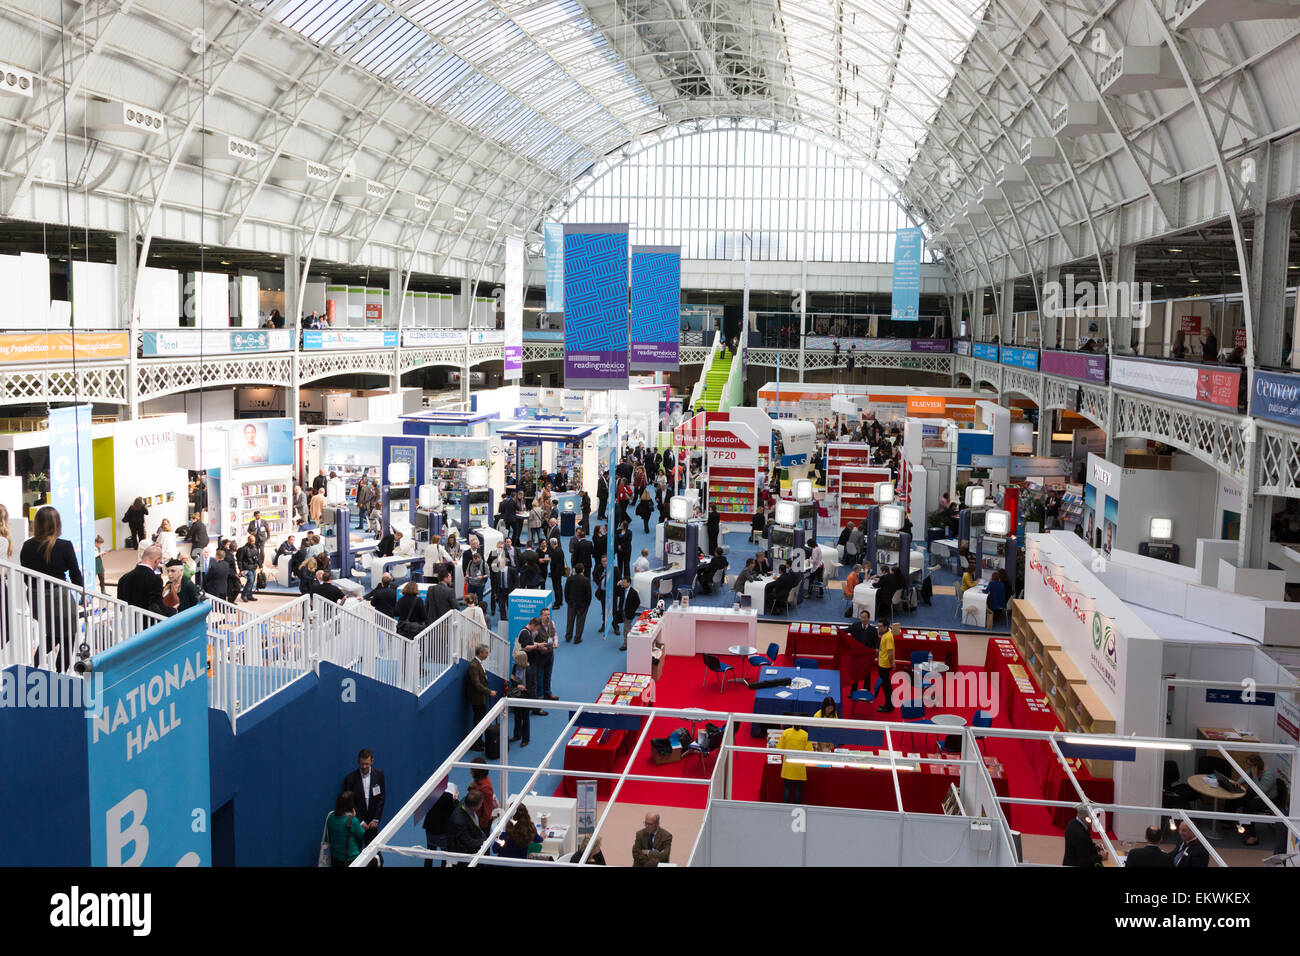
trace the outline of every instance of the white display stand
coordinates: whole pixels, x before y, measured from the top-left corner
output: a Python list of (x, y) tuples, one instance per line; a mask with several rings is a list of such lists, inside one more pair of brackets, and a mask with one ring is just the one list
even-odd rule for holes
[(705, 653), (725, 656), (729, 654), (728, 648), (735, 645), (756, 646), (758, 613), (755, 609), (737, 610), (726, 608), (713, 608), (673, 606), (667, 610), (653, 630), (629, 635), (626, 668), (628, 673), (651, 673), (651, 648), (656, 640), (663, 640), (667, 656), (692, 656)]

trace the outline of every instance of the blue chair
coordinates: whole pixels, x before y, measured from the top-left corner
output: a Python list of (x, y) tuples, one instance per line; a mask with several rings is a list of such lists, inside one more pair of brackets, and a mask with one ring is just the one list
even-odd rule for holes
[(796, 668), (809, 669), (819, 669), (819, 663), (816, 659), (810, 658), (797, 658), (793, 661)]
[(778, 655), (778, 644), (774, 642), (769, 645), (765, 655), (761, 654), (750, 655), (747, 659), (748, 663), (755, 667), (773, 666)]
[(992, 714), (983, 710), (977, 710), (972, 718), (971, 727), (992, 727)]
[(848, 698), (851, 703), (874, 703), (875, 695), (873, 692), (865, 690), (855, 690), (850, 693)]
[[(931, 651), (913, 651), (910, 656), (909, 665), (914, 675), (916, 671), (917, 664), (929, 663), (933, 658)], [(931, 675), (928, 680), (922, 677), (922, 690), (934, 684), (936, 679)]]
[[(908, 702), (901, 705), (900, 710), (900, 719), (905, 723), (912, 725), (923, 723), (927, 724), (931, 723), (925, 716), (925, 709), (924, 704)], [(913, 747), (915, 747), (914, 734), (910, 735), (912, 739)]]
[[(719, 674), (719, 688), (720, 692), (724, 689), (725, 683), (728, 678), (726, 676), (734, 671), (733, 666), (722, 662), (716, 655), (704, 654), (703, 659), (707, 671)], [(705, 686), (707, 683), (708, 674), (706, 673), (705, 680), (701, 686)]]

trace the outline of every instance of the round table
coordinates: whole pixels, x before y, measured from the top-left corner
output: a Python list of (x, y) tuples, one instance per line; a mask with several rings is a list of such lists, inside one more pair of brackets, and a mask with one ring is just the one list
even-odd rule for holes
[[(949, 671), (949, 667), (945, 662), (927, 661), (923, 661), (913, 666), (914, 671), (922, 676), (922, 681), (924, 684), (924, 675), (928, 674), (939, 675), (943, 674)], [(948, 715), (939, 715), (942, 716), (950, 716)]]
[[(1197, 774), (1187, 777), (1187, 784), (1200, 795), (1213, 801), (1215, 812), (1219, 812), (1223, 809), (1222, 803), (1226, 801), (1232, 801), (1244, 798), (1248, 792), (1244, 789), (1238, 792), (1232, 792), (1210, 781), (1217, 779), (1211, 774)], [(1222, 821), (1214, 820), (1213, 828), (1216, 832), (1219, 828)]]
[(736, 680), (744, 680), (744, 669), (748, 657), (759, 653), (758, 648), (742, 645), (734, 645), (728, 647), (728, 653), (738, 657), (738, 671), (742, 676), (739, 678), (732, 678)]
[[(967, 723), (966, 719), (959, 715), (949, 714), (936, 714), (929, 719), (933, 725), (944, 727), (964, 727)], [(961, 748), (959, 735), (950, 735), (944, 739), (944, 750), (959, 752)]]

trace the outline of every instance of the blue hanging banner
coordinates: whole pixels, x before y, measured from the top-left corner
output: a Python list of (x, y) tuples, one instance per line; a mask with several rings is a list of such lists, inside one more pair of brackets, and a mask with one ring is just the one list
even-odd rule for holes
[(674, 371), (679, 369), (679, 323), (681, 291), (681, 259), (679, 246), (632, 246), (631, 253), (630, 361), (632, 369), (640, 371)]
[(563, 314), (565, 306), (564, 235), (563, 224), (554, 222), (545, 222), (543, 226), (544, 240), (546, 311), (551, 314)]
[(891, 319), (895, 321), (919, 321), (920, 270), (924, 240), (922, 231), (920, 227), (897, 229), (895, 237), (891, 308)]
[(102, 705), (87, 721), (89, 804), (92, 866), (211, 866), (207, 640), (206, 617), (212, 605), (204, 602), (143, 631), (93, 658), (96, 677), (103, 680)]
[(97, 584), (93, 566), (94, 552), (94, 510), (91, 406), (84, 405), (54, 409), (49, 414), (50, 502), (59, 513), (63, 527), (63, 537), (72, 542), (86, 587), (93, 589)]
[(629, 360), (628, 343), (628, 224), (568, 224), (564, 225), (565, 299), (565, 356), (564, 385), (571, 389), (599, 389), (622, 390), (628, 387)]

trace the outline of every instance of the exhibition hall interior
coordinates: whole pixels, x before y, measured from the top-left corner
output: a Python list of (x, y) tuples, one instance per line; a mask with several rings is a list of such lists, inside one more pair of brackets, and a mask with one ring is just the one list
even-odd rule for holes
[(1300, 3), (1295, 0), (418, 0), (7, 0), (0, 8), (0, 760), (0, 799), (26, 811), (0, 846), (4, 866), (465, 867), (507, 873), (577, 867), (1279, 868), (1300, 862), (1300, 361), (1293, 352), (1300, 267)]

